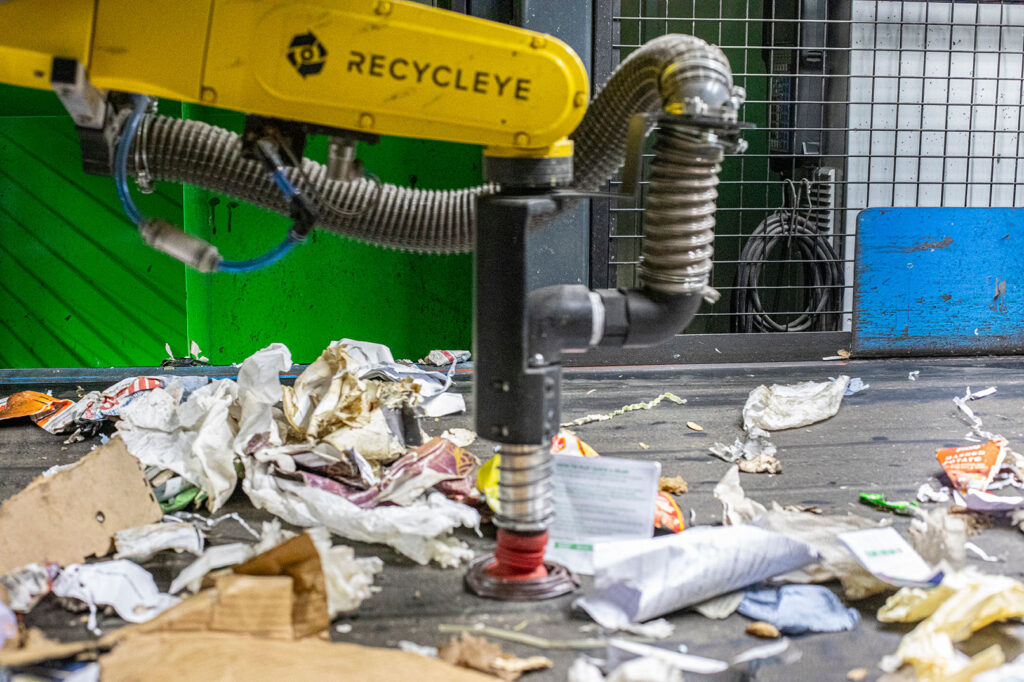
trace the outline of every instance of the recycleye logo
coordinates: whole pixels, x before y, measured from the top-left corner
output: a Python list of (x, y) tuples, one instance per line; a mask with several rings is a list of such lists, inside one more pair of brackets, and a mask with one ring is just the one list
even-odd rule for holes
[(287, 55), (287, 59), (302, 77), (319, 74), (325, 65), (327, 54), (327, 50), (313, 32), (308, 32), (295, 35), (290, 43)]

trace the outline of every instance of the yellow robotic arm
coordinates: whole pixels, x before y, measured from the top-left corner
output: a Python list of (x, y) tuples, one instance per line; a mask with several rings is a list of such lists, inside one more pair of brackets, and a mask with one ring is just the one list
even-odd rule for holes
[(30, 87), (50, 89), (53, 58), (75, 59), (83, 65), (93, 87), (197, 102), (258, 115), (368, 133), (482, 144), (495, 156), (570, 156), (566, 138), (582, 120), (589, 97), (587, 75), (579, 58), (568, 46), (551, 36), (400, 0), (272, 0), (256, 2), (233, 0), (184, 0), (142, 3), (135, 0), (15, 0), (0, 4), (0, 81)]
[[(479, 435), (502, 444), (496, 553), (474, 561), (465, 581), (476, 594), (503, 599), (543, 599), (574, 589), (578, 582), (565, 568), (543, 560), (548, 528), (553, 516), (550, 443), (558, 427), (561, 354), (602, 346), (633, 348), (659, 344), (684, 329), (710, 291), (718, 170), (726, 152), (743, 148), (736, 113), (743, 100), (722, 50), (692, 36), (668, 35), (651, 40), (624, 60), (590, 105), (586, 72), (570, 48), (549, 36), (398, 0), (181, 0), (10, 0), (0, 3), (0, 81), (37, 88), (54, 88), (78, 125), (86, 170), (113, 175), (123, 206), (148, 244), (203, 272), (242, 273), (271, 265), (317, 225), (375, 244), (432, 253), (474, 251), (474, 419)], [(640, 160), (643, 137), (657, 123), (658, 133), (650, 165), (639, 288), (591, 290), (581, 285), (559, 285), (530, 291), (527, 285), (527, 245), (532, 229), (583, 196), (599, 192), (628, 156)], [(248, 261), (226, 262), (212, 245), (160, 219), (146, 218), (133, 206), (127, 178), (193, 183), (290, 215), (294, 224), (280, 247)], [(384, 134), (484, 145), (486, 186), (437, 192), (376, 183), (352, 171), (353, 141)], [(201, 122), (152, 115), (148, 96), (162, 96), (246, 112), (243, 136)], [(301, 156), (308, 133), (328, 133), (341, 161), (323, 166)]]

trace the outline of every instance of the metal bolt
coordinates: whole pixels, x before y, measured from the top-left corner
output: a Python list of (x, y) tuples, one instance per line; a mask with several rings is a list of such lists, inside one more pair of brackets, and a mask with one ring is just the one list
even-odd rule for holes
[(217, 98), (217, 94), (215, 90), (211, 88), (207, 87), (203, 87), (201, 91), (201, 100), (204, 102), (212, 103), (216, 102)]
[(574, 107), (581, 107), (586, 105), (587, 101), (586, 93), (580, 91), (574, 94), (573, 103)]
[(546, 46), (547, 42), (546, 38), (542, 36), (535, 36), (531, 38), (530, 46), (535, 49), (540, 49)]
[(539, 353), (535, 353), (535, 354), (531, 356), (529, 362), (531, 366), (542, 366), (546, 363), (545, 359), (543, 355)]
[(504, 437), (508, 437), (510, 433), (510, 431), (508, 427), (503, 425), (500, 429), (500, 435)]
[(529, 145), (530, 141), (530, 137), (527, 133), (523, 132), (517, 132), (514, 137), (514, 142), (515, 146), (525, 147)]
[(374, 126), (375, 120), (371, 114), (367, 113), (364, 113), (360, 115), (358, 123), (360, 127), (365, 128), (371, 128)]
[(392, 10), (392, 3), (387, 0), (379, 0), (376, 5), (375, 10), (377, 14), (382, 16), (390, 14)]

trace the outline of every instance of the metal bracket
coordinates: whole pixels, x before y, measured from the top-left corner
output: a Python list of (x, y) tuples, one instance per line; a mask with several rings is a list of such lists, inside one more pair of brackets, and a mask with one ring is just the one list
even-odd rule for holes
[(98, 89), (89, 82), (83, 64), (77, 60), (65, 58), (53, 58), (50, 79), (52, 88), (79, 128), (101, 129), (104, 125), (106, 109), (105, 92)]

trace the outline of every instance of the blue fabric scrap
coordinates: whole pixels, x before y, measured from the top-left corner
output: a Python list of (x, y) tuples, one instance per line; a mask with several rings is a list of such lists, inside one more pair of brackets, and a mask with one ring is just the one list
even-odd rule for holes
[(809, 632), (833, 632), (854, 629), (859, 620), (859, 614), (855, 609), (845, 607), (838, 597), (827, 588), (817, 585), (787, 585), (780, 588), (753, 588), (746, 591), (738, 610), (744, 616), (773, 624), (785, 635), (797, 635)]

